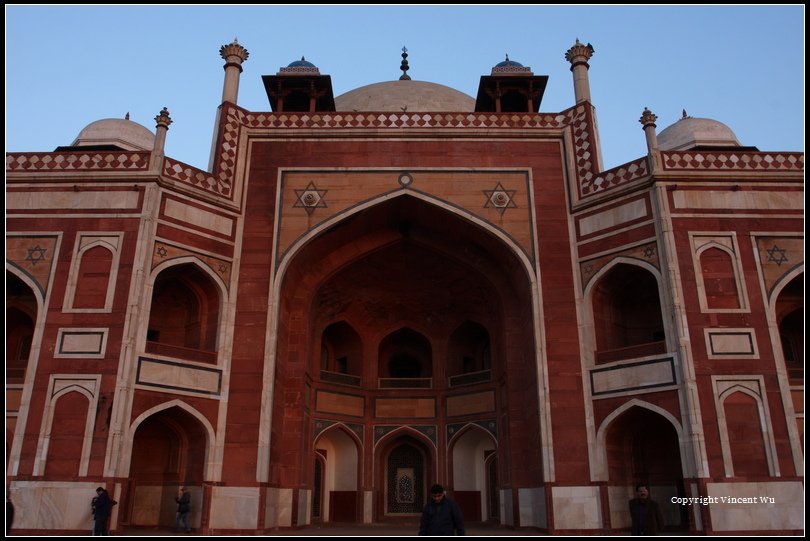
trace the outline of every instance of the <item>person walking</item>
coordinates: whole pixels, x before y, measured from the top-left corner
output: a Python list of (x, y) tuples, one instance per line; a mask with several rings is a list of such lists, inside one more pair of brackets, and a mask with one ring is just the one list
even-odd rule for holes
[(419, 535), (465, 535), (465, 531), (462, 514), (458, 505), (455, 501), (447, 498), (445, 490), (442, 485), (434, 484), (430, 491), (431, 500), (424, 508), (421, 518), (419, 531)]

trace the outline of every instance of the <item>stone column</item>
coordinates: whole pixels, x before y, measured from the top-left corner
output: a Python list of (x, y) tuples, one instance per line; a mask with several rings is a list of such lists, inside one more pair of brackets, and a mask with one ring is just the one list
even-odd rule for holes
[(639, 121), (642, 124), (645, 134), (648, 151), (648, 154), (652, 154), (658, 150), (658, 146), (657, 137), (655, 132), (657, 116), (651, 112), (648, 108), (645, 107)]
[(588, 70), (589, 66), (588, 61), (595, 52), (591, 44), (584, 45), (577, 39), (574, 45), (566, 52), (565, 58), (572, 64), (571, 69), (573, 75), (576, 104), (586, 101), (591, 102), (588, 74)]
[(230, 102), (236, 104), (237, 100), (240, 75), (242, 71), (242, 63), (247, 60), (249, 54), (247, 50), (243, 47), (235, 39), (232, 43), (227, 45), (223, 45), (220, 49), (220, 55), (226, 62), (224, 66), (225, 74), (223, 89), (222, 102)]
[(169, 115), (169, 110), (164, 107), (155, 118), (155, 145), (152, 151), (152, 167), (155, 168), (160, 169), (165, 153), (166, 141), (166, 134), (169, 130), (169, 126), (172, 122), (172, 119)]

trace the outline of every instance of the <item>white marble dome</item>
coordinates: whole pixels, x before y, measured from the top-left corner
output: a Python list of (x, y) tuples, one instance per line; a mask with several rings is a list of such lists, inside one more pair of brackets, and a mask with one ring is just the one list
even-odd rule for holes
[(95, 121), (89, 124), (81, 131), (72, 144), (74, 146), (115, 145), (125, 150), (138, 151), (142, 150), (151, 151), (154, 146), (155, 135), (147, 128), (142, 125), (127, 119), (117, 119), (112, 118)]
[(685, 116), (663, 130), (657, 135), (658, 145), (661, 150), (687, 150), (699, 146), (734, 147), (740, 147), (740, 143), (731, 129), (721, 122), (711, 119)]
[(360, 111), (365, 112), (473, 112), (475, 108), (475, 99), (470, 96), (452, 88), (442, 85), (428, 82), (408, 80), (398, 80), (367, 85), (350, 91), (335, 98), (336, 110), (342, 112)]

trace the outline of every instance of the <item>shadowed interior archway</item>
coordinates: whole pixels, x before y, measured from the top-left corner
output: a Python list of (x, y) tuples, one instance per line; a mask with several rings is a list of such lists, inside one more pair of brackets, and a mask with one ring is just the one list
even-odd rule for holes
[[(536, 486), (542, 482), (542, 463), (537, 457), (540, 442), (538, 393), (533, 391), (537, 376), (533, 287), (525, 257), (492, 231), (439, 205), (405, 195), (385, 200), (348, 217), (313, 237), (279, 268), (285, 269), (279, 288), (274, 396), (269, 473), (271, 483), (292, 469), (301, 469), (301, 479), (314, 480), (314, 460), (301, 460), (300, 442), (289, 434), (311, 433), (312, 417), (355, 423), (369, 441), (374, 435), (374, 426), (421, 426), (442, 432), (445, 424), (473, 416), (502, 425), (498, 433), (507, 438), (512, 429), (519, 440), (510, 448), (511, 458), (499, 464), (521, 465), (519, 474), (503, 473), (500, 480), (518, 479), (521, 486)], [(335, 329), (351, 330), (352, 355), (346, 355), (348, 367), (358, 357), (364, 366), (340, 377), (323, 371), (324, 339), (336, 344)], [(372, 474), (376, 468), (365, 468), (361, 484), (376, 502), (385, 501), (385, 477)], [(449, 458), (447, 449), (440, 449), (431, 482), (447, 482)], [(363, 516), (384, 516), (384, 504), (376, 505)], [(380, 463), (365, 446), (363, 464)], [(450, 378), (476, 374), (476, 378), (455, 381)], [(465, 374), (464, 357), (470, 357), (467, 370)]]
[(153, 527), (157, 526), (174, 527), (176, 504), (174, 499), (180, 486), (186, 486), (193, 498), (189, 520), (193, 528), (199, 528), (201, 519), (203, 486), (208, 436), (206, 429), (194, 416), (176, 405), (153, 414), (143, 421), (136, 430), (133, 438), (129, 480), (126, 486), (122, 522), (136, 526)]

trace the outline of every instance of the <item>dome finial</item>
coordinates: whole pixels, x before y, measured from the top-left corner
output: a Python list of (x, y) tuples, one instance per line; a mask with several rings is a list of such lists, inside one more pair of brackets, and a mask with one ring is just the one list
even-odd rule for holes
[(130, 112), (127, 112), (125, 115), (125, 120), (130, 120)]
[(687, 111), (686, 113), (685, 107), (682, 111), (682, 119), (688, 118)]
[(400, 76), (399, 80), (411, 80), (407, 73), (409, 67), (407, 59), (408, 55), (407, 52), (407, 48), (403, 45), (402, 52), (402, 60), (400, 68), (403, 72), (402, 76)]

